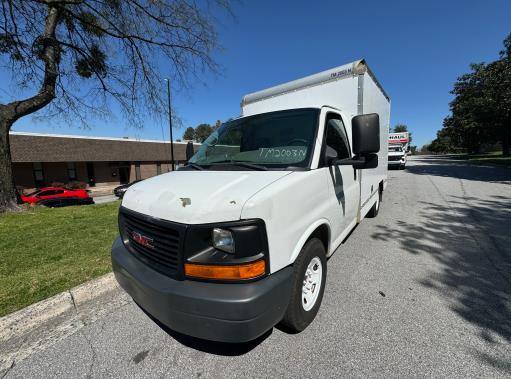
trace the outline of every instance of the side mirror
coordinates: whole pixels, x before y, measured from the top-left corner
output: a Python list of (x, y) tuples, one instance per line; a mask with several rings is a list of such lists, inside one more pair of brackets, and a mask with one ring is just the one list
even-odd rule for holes
[(339, 165), (351, 165), (355, 169), (372, 169), (378, 167), (378, 155), (374, 153), (369, 153), (371, 154), (366, 154), (352, 158), (338, 160), (333, 163)]
[(370, 153), (372, 154), (368, 154), (364, 155), (360, 162), (361, 163), (356, 163), (352, 166), (356, 169), (373, 169), (378, 167), (378, 155), (374, 153)]
[(380, 148), (380, 128), (379, 115), (375, 113), (370, 114), (360, 115), (353, 117), (352, 122), (352, 129), (353, 151), (354, 155), (361, 155), (375, 153), (379, 152)]
[(194, 151), (193, 142), (189, 141), (186, 146), (186, 158), (187, 162), (194, 154)]
[(326, 147), (325, 156), (326, 161), (327, 165), (332, 165), (337, 159), (338, 155), (336, 150), (331, 147), (327, 145)]

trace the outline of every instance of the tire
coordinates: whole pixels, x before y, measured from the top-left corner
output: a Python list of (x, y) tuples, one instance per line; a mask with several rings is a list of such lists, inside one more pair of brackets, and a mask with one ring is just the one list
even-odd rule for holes
[(404, 170), (406, 165), (407, 164), (404, 164), (399, 167), (400, 170)]
[[(320, 307), (324, 291), (327, 273), (326, 254), (324, 244), (317, 238), (312, 238), (303, 247), (293, 266), (293, 280), (291, 296), (289, 302), (288, 307), (280, 324), (288, 332), (295, 333), (303, 331), (314, 319)], [(303, 292), (306, 273), (310, 275), (307, 289), (308, 289), (307, 295)], [(318, 268), (320, 277), (318, 277)], [(317, 288), (318, 283), (321, 286)]]
[(379, 189), (377, 199), (373, 206), (369, 211), (366, 216), (366, 217), (370, 218), (374, 218), (378, 215), (382, 199), (382, 191), (380, 190)]

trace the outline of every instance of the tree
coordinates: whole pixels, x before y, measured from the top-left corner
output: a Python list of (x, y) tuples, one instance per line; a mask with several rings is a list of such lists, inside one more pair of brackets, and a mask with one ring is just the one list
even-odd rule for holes
[(183, 135), (183, 139), (186, 140), (194, 140), (195, 138), (195, 131), (193, 127), (188, 127), (185, 131)]
[(214, 126), (213, 125), (213, 130), (217, 130), (221, 127), (222, 123), (220, 120), (217, 120)]
[(118, 108), (131, 125), (141, 126), (146, 115), (165, 115), (165, 99), (162, 82), (163, 77), (170, 76), (174, 87), (183, 88), (205, 70), (218, 70), (211, 54), (219, 47), (213, 22), (217, 7), (229, 11), (229, 0), (212, 0), (198, 3), (191, 0), (2, 0), (0, 27), (0, 55), (4, 69), (10, 72), (15, 92), (8, 95), (19, 99), (0, 105), (0, 212), (17, 209), (16, 194), (13, 180), (9, 142), (9, 130), (18, 119), (43, 109), (43, 116), (59, 116), (71, 121), (86, 123), (90, 116), (106, 117), (113, 107)]
[(207, 124), (199, 124), (195, 129), (195, 139), (196, 141), (201, 143), (205, 141), (213, 131), (213, 129), (211, 125)]
[(396, 124), (393, 129), (394, 132), (396, 133), (407, 132), (408, 130), (408, 129), (407, 125), (403, 124)]
[(455, 149), (465, 148), (472, 153), (480, 152), (482, 145), (501, 142), (503, 156), (509, 156), (511, 147), (511, 33), (504, 41), (504, 48), (501, 52), (498, 61), (488, 63), (470, 64), (471, 72), (458, 77), (451, 93), (456, 96), (450, 104), (451, 115), (444, 120), (443, 126), (436, 139), (432, 142), (433, 147)]
[(412, 133), (407, 131), (409, 130), (408, 129), (407, 125), (403, 124), (396, 124), (393, 129), (393, 132), (396, 133), (408, 132), (409, 133), (409, 143), (413, 142), (412, 141)]

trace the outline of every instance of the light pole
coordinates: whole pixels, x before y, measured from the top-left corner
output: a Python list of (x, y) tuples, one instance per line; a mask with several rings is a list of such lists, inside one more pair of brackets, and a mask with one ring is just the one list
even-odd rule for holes
[(169, 119), (169, 123), (171, 148), (171, 153), (172, 171), (176, 170), (175, 169), (174, 153), (173, 146), (173, 138), (172, 119), (171, 106), (170, 85), (170, 79), (166, 78), (164, 79), (167, 83), (168, 106)]

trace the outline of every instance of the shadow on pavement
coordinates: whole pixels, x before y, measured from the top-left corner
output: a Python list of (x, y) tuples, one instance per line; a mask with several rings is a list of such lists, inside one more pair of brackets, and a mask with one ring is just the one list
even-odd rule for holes
[(260, 344), (272, 334), (272, 328), (259, 337), (251, 341), (243, 343), (228, 343), (206, 340), (182, 334), (169, 328), (144, 310), (143, 308), (139, 306), (140, 309), (167, 334), (183, 345), (193, 349), (215, 355), (230, 356), (239, 356), (248, 353)]
[(407, 171), (414, 174), (423, 175), (430, 175), (434, 176), (451, 177), (467, 180), (480, 181), (495, 183), (511, 184), (511, 169), (492, 165), (474, 165), (460, 160), (456, 161), (446, 157), (414, 157), (412, 161), (414, 165), (407, 165)]
[[(448, 198), (449, 206), (425, 202), (418, 203), (420, 210), (417, 222), (412, 223), (398, 220), (392, 225), (380, 227), (379, 231), (371, 235), (373, 239), (385, 241), (398, 241), (402, 248), (412, 255), (429, 255), (439, 265), (432, 268), (435, 272), (419, 280), (419, 285), (436, 290), (441, 297), (447, 301), (451, 310), (470, 323), (478, 327), (480, 338), (490, 345), (510, 346), (511, 337), (511, 199), (501, 196), (496, 196), (488, 200), (452, 196)], [(506, 359), (468, 348), (477, 359), (504, 371), (511, 372), (511, 356)], [(434, 168), (427, 168), (431, 172)]]

